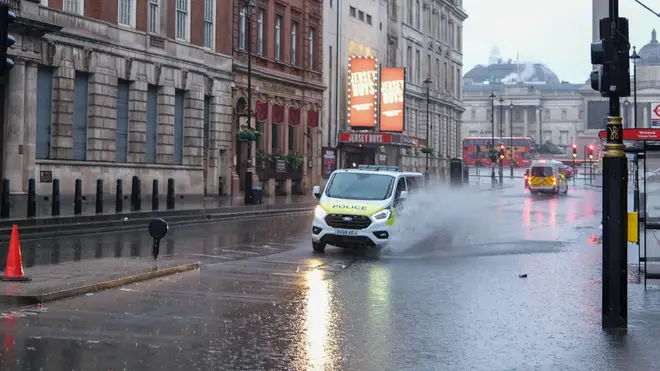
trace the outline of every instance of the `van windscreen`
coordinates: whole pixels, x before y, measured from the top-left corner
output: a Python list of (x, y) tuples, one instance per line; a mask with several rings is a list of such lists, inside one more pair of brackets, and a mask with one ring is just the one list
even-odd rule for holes
[(533, 167), (531, 170), (531, 176), (536, 177), (550, 177), (554, 174), (553, 173), (552, 167)]
[(395, 177), (390, 175), (355, 172), (340, 172), (335, 174), (327, 186), (325, 193), (328, 197), (358, 200), (385, 200), (391, 195)]

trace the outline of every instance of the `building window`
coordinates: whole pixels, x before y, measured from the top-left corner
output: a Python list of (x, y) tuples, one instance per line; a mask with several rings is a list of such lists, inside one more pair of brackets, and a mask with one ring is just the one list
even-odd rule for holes
[(416, 80), (418, 84), (419, 83), (421, 82), (421, 78), (420, 59), (421, 59), (419, 50), (416, 50), (415, 59), (415, 82)]
[(189, 35), (189, 24), (188, 20), (189, 12), (189, 0), (176, 0), (176, 38), (179, 39), (188, 41)]
[(568, 120), (567, 113), (567, 109), (562, 109), (562, 119), (563, 121), (567, 121)]
[(54, 69), (50, 67), (39, 65), (37, 73), (37, 87), (36, 138), (36, 159), (50, 159), (51, 138), (52, 118), (53, 88)]
[(409, 46), (407, 48), (406, 65), (408, 72), (406, 75), (408, 81), (412, 81), (412, 68), (413, 64), (412, 57), (412, 48), (413, 47)]
[(118, 24), (126, 26), (135, 27), (135, 0), (118, 0)]
[(149, 0), (149, 33), (159, 33), (160, 18), (159, 5), (159, 0)]
[(441, 74), (440, 69), (440, 59), (438, 58), (436, 58), (435, 63), (435, 75), (434, 80), (435, 78), (435, 83), (436, 89), (439, 89), (440, 85), (440, 78)]
[(89, 74), (82, 72), (76, 71), (74, 83), (74, 93), (72, 139), (72, 160), (77, 161), (86, 161), (86, 155), (87, 131), (88, 113), (88, 102), (89, 96), (88, 92), (89, 82)]
[(583, 120), (584, 118), (584, 109), (580, 109), (578, 112), (578, 118), (579, 120)]
[(456, 48), (460, 53), (462, 50), (462, 29), (461, 27), (457, 27), (456, 34)]
[(364, 21), (364, 12), (362, 11), (358, 11), (358, 18), (360, 21)]
[(259, 9), (258, 11), (257, 28), (257, 55), (262, 56), (263, 54), (264, 39), (263, 38), (263, 31), (265, 15), (265, 11), (263, 9)]
[(64, 0), (63, 6), (63, 10), (66, 12), (75, 13), (75, 14), (84, 15), (84, 0)]
[(310, 28), (309, 32), (308, 41), (309, 46), (308, 55), (308, 68), (310, 69), (314, 69), (314, 44), (315, 30), (314, 28)]
[(371, 15), (367, 14), (366, 17), (366, 22), (368, 25), (372, 25), (372, 19)]
[(155, 85), (148, 85), (147, 96), (147, 104), (146, 149), (146, 163), (156, 163), (157, 153), (157, 145), (158, 109), (158, 87)]
[(204, 5), (204, 47), (211, 49), (214, 49), (215, 29), (215, 0), (205, 0)]
[(430, 78), (432, 77), (432, 58), (430, 54), (428, 55), (427, 56), (427, 77)]
[[(477, 119), (476, 109), (472, 109), (471, 112), (471, 119), (472, 121), (476, 121)], [(470, 136), (472, 136), (471, 134)]]
[(246, 19), (245, 8), (241, 8), (241, 9), (239, 17), (239, 36), (238, 45), (239, 49), (245, 49), (246, 29)]
[(349, 13), (350, 17), (356, 18), (354, 17), (356, 17), (357, 9), (354, 7), (350, 7), (349, 9)]
[(407, 13), (408, 17), (407, 21), (408, 25), (412, 26), (413, 24), (413, 0), (408, 0), (407, 4), (407, 8), (408, 12)]
[(444, 91), (449, 91), (449, 87), (448, 82), (449, 84), (449, 78), (448, 63), (446, 60), (444, 63)]
[(116, 138), (115, 143), (116, 148), (115, 161), (121, 163), (126, 163), (128, 159), (128, 138), (129, 116), (129, 104), (130, 82), (126, 80), (119, 79), (117, 87), (116, 117), (117, 115), (116, 124), (116, 129), (115, 134)]
[(176, 88), (175, 93), (174, 122), (172, 159), (174, 165), (183, 165), (183, 152), (184, 130), (184, 103), (185, 91)]
[(281, 58), (281, 37), (282, 37), (281, 33), (282, 21), (283, 17), (281, 15), (277, 15), (276, 17), (275, 26), (275, 53), (274, 58), (279, 61)]
[(288, 126), (288, 143), (289, 151), (296, 151), (296, 131), (297, 127), (289, 125)]
[(291, 64), (296, 65), (297, 63), (297, 26), (298, 26), (297, 22), (293, 22), (292, 25), (291, 47)]
[(419, 0), (416, 2), (415, 15), (415, 28), (419, 30), (420, 29), (421, 7), (420, 1)]

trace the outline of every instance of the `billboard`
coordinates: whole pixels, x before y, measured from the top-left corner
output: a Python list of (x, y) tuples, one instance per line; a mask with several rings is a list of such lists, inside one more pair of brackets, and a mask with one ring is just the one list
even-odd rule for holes
[(403, 132), (405, 124), (405, 104), (404, 100), (405, 80), (405, 68), (401, 67), (395, 68), (382, 68), (380, 71), (380, 111), (379, 130), (385, 132)]
[(375, 128), (377, 119), (377, 111), (376, 107), (377, 99), (377, 88), (378, 76), (377, 59), (372, 57), (350, 57), (348, 65), (349, 69), (348, 86), (348, 104), (349, 110), (347, 119), (348, 123), (351, 128)]

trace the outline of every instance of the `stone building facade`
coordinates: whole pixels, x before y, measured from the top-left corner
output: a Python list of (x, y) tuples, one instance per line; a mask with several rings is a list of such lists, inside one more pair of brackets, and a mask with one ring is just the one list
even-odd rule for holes
[[(388, 3), (387, 44), (387, 55), (383, 66), (405, 66), (407, 71), (406, 92), (406, 122), (405, 135), (415, 138), (424, 138), (435, 152), (431, 165), (440, 173), (447, 168), (449, 158), (460, 156), (460, 136), (461, 118), (464, 111), (462, 86), (463, 24), (467, 17), (460, 0), (394, 0)], [(425, 156), (420, 153), (402, 149), (405, 167), (414, 170), (424, 169)], [(427, 108), (427, 92), (431, 101)]]
[[(249, 18), (244, 0), (232, 0), (232, 46), (234, 61), (235, 84), (232, 89), (232, 171), (231, 175), (232, 193), (238, 195), (244, 188), (244, 174), (251, 160), (255, 167), (253, 183), (262, 184), (265, 195), (288, 194), (309, 194), (313, 185), (320, 183), (321, 165), (321, 122), (324, 110), (322, 68), (324, 62), (323, 43), (323, 15), (321, 2), (310, 0), (257, 0)], [(259, 135), (249, 157), (246, 143), (239, 140), (239, 131), (247, 129), (247, 85), (247, 29), (251, 25), (252, 63), (251, 76), (252, 95), (250, 128), (258, 130)], [(302, 165), (295, 165), (295, 158), (302, 158)]]
[(104, 181), (106, 193), (114, 193), (116, 180), (122, 179), (127, 190), (134, 175), (141, 179), (145, 193), (150, 193), (152, 179), (159, 179), (161, 193), (166, 192), (167, 179), (173, 177), (177, 194), (217, 194), (221, 179), (230, 176), (230, 159), (222, 154), (231, 151), (231, 84), (233, 80), (231, 48), (222, 36), (230, 32), (226, 25), (230, 19), (216, 0), (155, 1), (134, 0), (11, 0), (10, 5), (19, 17), (11, 30), (18, 40), (10, 52), (17, 64), (10, 72), (6, 90), (2, 168), (13, 193), (25, 193), (29, 178), (36, 178), (38, 194), (49, 194), (51, 187), (48, 178), (60, 179), (62, 193), (72, 193), (75, 179), (82, 179), (84, 193), (93, 193), (98, 178)]

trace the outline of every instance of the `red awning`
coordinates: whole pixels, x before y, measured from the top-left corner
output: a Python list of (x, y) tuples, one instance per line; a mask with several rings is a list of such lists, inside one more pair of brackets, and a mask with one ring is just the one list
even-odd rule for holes
[(319, 126), (319, 112), (317, 111), (308, 111), (307, 114), (307, 127), (311, 128), (315, 128)]
[(302, 110), (291, 107), (289, 108), (288, 119), (288, 125), (291, 126), (297, 126), (300, 124), (301, 116), (301, 111)]
[(282, 124), (284, 121), (284, 107), (279, 105), (273, 105), (272, 108), (272, 115), (271, 120), (273, 124)]
[(260, 121), (264, 121), (267, 120), (268, 116), (268, 106), (269, 106), (268, 102), (264, 102), (258, 101), (256, 102), (255, 113), (256, 119)]

